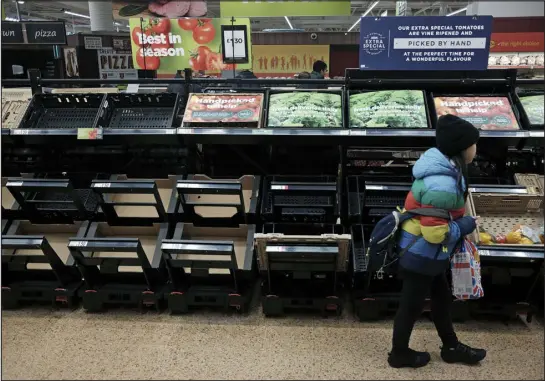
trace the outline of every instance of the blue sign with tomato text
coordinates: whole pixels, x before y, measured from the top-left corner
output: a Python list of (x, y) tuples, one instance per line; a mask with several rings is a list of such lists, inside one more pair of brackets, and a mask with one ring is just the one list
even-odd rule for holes
[(425, 16), (403, 17), (397, 17), (362, 17), (360, 23), (360, 69), (366, 70), (487, 70), (493, 16)]

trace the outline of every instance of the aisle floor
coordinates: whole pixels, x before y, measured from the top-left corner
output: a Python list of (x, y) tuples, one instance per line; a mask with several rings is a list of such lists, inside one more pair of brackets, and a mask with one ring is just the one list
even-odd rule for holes
[(248, 316), (226, 315), (207, 311), (184, 316), (151, 313), (141, 314), (130, 311), (116, 311), (98, 315), (85, 313), (81, 309), (72, 312), (31, 309), (2, 312), (2, 379), (334, 379), (472, 379), (544, 379), (544, 332), (542, 324), (535, 321), (530, 325), (520, 322), (506, 324), (480, 321), (456, 325), (460, 338), (468, 343), (488, 349), (488, 357), (481, 365), (472, 367), (444, 364), (439, 357), (439, 342), (432, 323), (426, 320), (420, 321), (413, 336), (412, 345), (415, 349), (431, 351), (432, 363), (427, 367), (417, 370), (393, 370), (387, 364), (386, 359), (391, 339), (391, 320), (372, 323), (357, 323), (349, 310), (340, 319), (305, 316), (265, 319), (256, 306)]

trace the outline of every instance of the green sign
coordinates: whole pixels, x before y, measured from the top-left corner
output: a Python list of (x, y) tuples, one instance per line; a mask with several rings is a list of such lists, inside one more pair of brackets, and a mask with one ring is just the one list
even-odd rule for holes
[(389, 90), (385, 91), (367, 92), (350, 95), (350, 127), (355, 128), (428, 128), (424, 96), (424, 92), (417, 90)]
[(350, 0), (316, 1), (305, 1), (301, 0), (287, 1), (233, 0), (220, 0), (220, 13), (222, 17), (229, 17), (233, 16), (242, 17), (272, 17), (295, 16), (349, 16), (351, 13)]
[(269, 102), (268, 127), (271, 128), (279, 127), (308, 128), (342, 128), (342, 116), (341, 95), (337, 93), (317, 92), (313, 92), (302, 91), (274, 94), (270, 95)]

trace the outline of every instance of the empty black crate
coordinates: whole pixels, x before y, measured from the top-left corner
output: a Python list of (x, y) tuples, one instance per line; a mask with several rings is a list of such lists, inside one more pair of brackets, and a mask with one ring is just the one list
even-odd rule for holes
[(340, 196), (339, 185), (335, 176), (266, 176), (263, 186), (263, 198), (261, 212), (265, 221), (276, 222), (335, 223), (339, 217), (340, 203)]
[(160, 94), (108, 94), (102, 110), (98, 125), (105, 128), (129, 129), (174, 128), (173, 123), (178, 104), (178, 94), (174, 93), (162, 93)]
[(104, 94), (35, 94), (23, 118), (21, 128), (26, 129), (65, 129), (92, 128), (96, 127), (99, 109), (103, 102), (104, 98)]

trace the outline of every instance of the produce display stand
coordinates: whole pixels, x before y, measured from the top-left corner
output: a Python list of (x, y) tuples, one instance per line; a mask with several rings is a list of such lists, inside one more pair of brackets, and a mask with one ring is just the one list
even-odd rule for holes
[(527, 187), (507, 186), (476, 186), (471, 189), (470, 195), (475, 215), (481, 216), (481, 221), (474, 235), (475, 242), (477, 242), (482, 263), (482, 280), (484, 289), (488, 291), (483, 299), (475, 301), (471, 304), (473, 311), (477, 313), (496, 313), (508, 317), (513, 317), (517, 314), (523, 314), (527, 317), (530, 322), (535, 311), (535, 307), (530, 304), (530, 297), (533, 292), (544, 263), (544, 244), (490, 244), (480, 242), (479, 233), (486, 232), (494, 236), (501, 234), (506, 234), (517, 225), (524, 225), (538, 229), (544, 224), (542, 203), (543, 199), (543, 194), (532, 194)]
[[(87, 168), (108, 173), (94, 185), (123, 179), (110, 176), (125, 172), (127, 180), (148, 178), (134, 195), (152, 197), (141, 207), (154, 209), (158, 216), (144, 223), (145, 215), (124, 217), (107, 211), (134, 207), (132, 198), (119, 199), (115, 191), (108, 195), (105, 187), (77, 186), (93, 192), (90, 200), (82, 193), (70, 212), (43, 212), (44, 205), (16, 201), (25, 218), (33, 222), (62, 223), (86, 219), (98, 226), (86, 234), (90, 241), (88, 246), (79, 245), (80, 239), (71, 243), (79, 268), (89, 268), (88, 280), (95, 288), (114, 279), (131, 279), (139, 290), (129, 296), (118, 288), (111, 291), (113, 304), (143, 300), (142, 291), (160, 292), (163, 279), (167, 287), (173, 287), (175, 273), (177, 290), (166, 288), (163, 299), (168, 301), (171, 292), (180, 292), (189, 297), (173, 302), (173, 309), (182, 312), (199, 305), (244, 306), (247, 299), (229, 300), (229, 294), (244, 294), (242, 285), (258, 274), (250, 253), (255, 230), (272, 237), (263, 237), (265, 263), (286, 268), (285, 272), (309, 285), (308, 276), (316, 266), (327, 273), (323, 279), (332, 280), (331, 263), (315, 264), (319, 250), (311, 250), (309, 263), (295, 269), (293, 260), (307, 243), (291, 239), (299, 235), (314, 237), (316, 246), (326, 247), (332, 258), (336, 240), (329, 241), (321, 235), (335, 234), (350, 237), (333, 227), (340, 223), (353, 236), (351, 254), (345, 271), (337, 272), (337, 283), (328, 283), (317, 298), (322, 299), (342, 289), (342, 273), (353, 281), (352, 298), (362, 300), (380, 294), (392, 297), (387, 307), (367, 303), (355, 309), (360, 318), (377, 316), (394, 308), (401, 283), (394, 273), (375, 279), (376, 274), (368, 274), (362, 256), (372, 225), (385, 213), (400, 205), (412, 180), (411, 164), (428, 148), (434, 145), (436, 117), (433, 95), (490, 95), (507, 97), (520, 126), (519, 130), (482, 130), (477, 160), (469, 168), (476, 213), (489, 217), (480, 201), (491, 195), (532, 197), (537, 195), (515, 185), (514, 173), (543, 175), (543, 128), (530, 123), (516, 89), (543, 87), (543, 81), (516, 79), (516, 70), (449, 72), (423, 71), (405, 72), (348, 70), (344, 80), (246, 79), (211, 79), (199, 78), (119, 80), (48, 80), (31, 73), (29, 80), (5, 80), (5, 86), (31, 86), (33, 97), (19, 128), (2, 130), (2, 145), (9, 148), (9, 171), (16, 178), (33, 167), (48, 168), (43, 172), (57, 172), (62, 166), (68, 174)], [(183, 99), (172, 105), (172, 128), (110, 128), (116, 109), (131, 108), (130, 104), (121, 101), (115, 106), (108, 99), (152, 98), (149, 94), (41, 94), (43, 87), (66, 86), (98, 86), (115, 84), (163, 85), (182, 84), (188, 91), (193, 83), (211, 91), (264, 93), (261, 126), (228, 127), (215, 125), (182, 128), (176, 119), (185, 108)], [(478, 244), (482, 254), (485, 297), (477, 303), (459, 303), (461, 317), (471, 304), (471, 312), (491, 310), (510, 317), (514, 310), (532, 314), (534, 303), (525, 296), (542, 286), (535, 273), (543, 261), (543, 248), (502, 245), (489, 246)], [(425, 93), (427, 127), (423, 128), (349, 128), (349, 94), (384, 90), (417, 90)], [(295, 126), (269, 128), (266, 118), (271, 94), (299, 90), (300, 86), (316, 87), (318, 92), (323, 92), (323, 86), (338, 87), (343, 100), (343, 125), (332, 128), (307, 128)], [(152, 238), (155, 245), (149, 269), (145, 260), (123, 258), (131, 266), (142, 270), (137, 281), (115, 270), (110, 257), (94, 258), (82, 255), (88, 248), (106, 251), (127, 247), (134, 253), (143, 251), (127, 231), (115, 231), (113, 244), (95, 236), (113, 231), (119, 228), (150, 229), (139, 234)], [(282, 283), (281, 271), (262, 269), (259, 263), (261, 280), (273, 279), (261, 290), (280, 297), (281, 307), (271, 307), (272, 314), (283, 314), (285, 307), (297, 304), (326, 306), (332, 303), (310, 301), (290, 293), (290, 282)], [(54, 129), (44, 127), (41, 121), (58, 114), (49, 102), (55, 97), (83, 112), (75, 123)], [(103, 139), (90, 142), (76, 141), (77, 125), (98, 129), (100, 120)], [(203, 214), (203, 209), (220, 209), (201, 204), (216, 195), (223, 209), (231, 208), (230, 214)], [(182, 187), (164, 188), (154, 181), (157, 176), (166, 179), (168, 174), (177, 174), (176, 181)], [(215, 272), (208, 259), (213, 252), (231, 259), (219, 260), (222, 274)], [(283, 245), (296, 248), (297, 255), (292, 256), (265, 250)], [(162, 231), (175, 242), (161, 250), (158, 238)], [(499, 299), (509, 281), (517, 291)], [(238, 258), (236, 246), (245, 241), (243, 261)], [(253, 183), (249, 206), (245, 194), (247, 181)], [(192, 264), (183, 255), (192, 255), (191, 249), (201, 260)], [(168, 205), (160, 194), (167, 188), (172, 190)], [(201, 245), (189, 246), (201, 241), (219, 243), (216, 248)], [(80, 107), (76, 99), (88, 99), (88, 107)], [(223, 177), (241, 180), (224, 184)], [(100, 203), (107, 209), (90, 211)], [(80, 111), (69, 111), (67, 117), (77, 116)], [(161, 93), (152, 95), (170, 98), (171, 94)], [(186, 175), (204, 172), (208, 177)], [(152, 284), (143, 274), (152, 273)], [(116, 200), (126, 205), (108, 205)], [(9, 225), (15, 217), (10, 217), (3, 226)], [(89, 118), (91, 108), (97, 117)], [(253, 176), (253, 180), (244, 180), (244, 176)], [(532, 206), (531, 215), (539, 215)]]
[(226, 311), (233, 310), (246, 313), (251, 301), (256, 278), (256, 271), (253, 246), (253, 239), (256, 229), (255, 225), (257, 218), (261, 180), (260, 176), (244, 175), (237, 179), (215, 178), (200, 174), (191, 174), (175, 182), (177, 205), (173, 219), (178, 222), (171, 240), (164, 240), (162, 246), (162, 253), (169, 277), (168, 288), (165, 294), (169, 311), (174, 314), (182, 314), (196, 308), (214, 308)]
[(255, 231), (255, 225), (244, 225), (225, 227), (213, 227), (197, 226), (191, 223), (178, 223), (172, 240), (163, 240), (162, 247), (163, 256), (169, 275), (169, 288), (165, 295), (168, 303), (169, 311), (174, 314), (188, 313), (192, 309), (205, 307), (230, 311), (247, 312), (252, 297), (256, 276), (255, 271), (255, 261), (253, 253), (253, 242)]
[(264, 225), (263, 233), (255, 235), (256, 254), (262, 281), (261, 288), (263, 314), (268, 317), (281, 316), (292, 310), (308, 310), (320, 312), (324, 316), (331, 314), (339, 316), (342, 312), (344, 304), (343, 296), (349, 260), (348, 255), (351, 237), (349, 234), (343, 234), (343, 226), (328, 224), (290, 224), (273, 223)]
[(14, 308), (26, 304), (48, 304), (55, 307), (60, 306), (71, 308), (75, 307), (79, 300), (77, 292), (81, 285), (81, 276), (68, 252), (68, 243), (69, 237), (80, 237), (84, 236), (89, 226), (88, 222), (76, 222), (72, 224), (33, 224), (29, 221), (23, 220), (16, 220), (10, 224), (6, 234), (2, 236), (2, 308)]
[(134, 179), (124, 175), (112, 175), (108, 180), (96, 180), (91, 183), (91, 189), (97, 195), (104, 221), (91, 223), (89, 230), (84, 238), (70, 241), (69, 247), (75, 261), (83, 276), (84, 284), (80, 291), (84, 309), (90, 312), (98, 312), (117, 305), (123, 305), (142, 309), (151, 307), (161, 311), (163, 304), (163, 292), (168, 277), (161, 253), (161, 242), (172, 234), (169, 228), (169, 212), (173, 215), (176, 202), (175, 188), (176, 176), (160, 179)]

